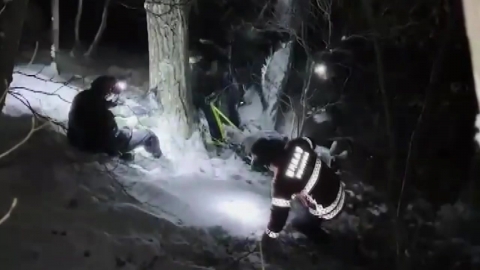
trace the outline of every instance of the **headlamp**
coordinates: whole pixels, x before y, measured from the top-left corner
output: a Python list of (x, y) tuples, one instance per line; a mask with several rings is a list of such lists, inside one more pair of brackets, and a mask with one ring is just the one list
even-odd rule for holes
[(124, 81), (118, 81), (115, 85), (115, 89), (120, 92), (126, 90), (127, 88), (127, 83)]

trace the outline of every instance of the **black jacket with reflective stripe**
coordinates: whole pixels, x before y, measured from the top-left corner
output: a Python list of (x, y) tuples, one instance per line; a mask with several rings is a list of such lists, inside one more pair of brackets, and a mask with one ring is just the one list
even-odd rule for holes
[[(286, 146), (285, 155), (288, 155), (278, 167), (272, 183), (272, 204), (270, 220), (268, 226), (268, 230), (275, 233), (280, 232), (285, 225), (289, 213), (292, 196), (304, 192), (308, 195), (320, 206), (326, 207), (332, 204), (336, 199), (341, 187), (341, 182), (339, 176), (325, 163), (320, 161), (315, 151), (315, 144), (312, 139), (303, 137), (291, 140)], [(309, 181), (314, 184), (309, 190), (305, 190)], [(299, 149), (303, 150), (301, 154), (295, 152)], [(317, 166), (317, 175), (315, 178), (315, 168)], [(315, 205), (310, 205), (313, 210)], [(291, 178), (293, 170), (294, 176)], [(302, 158), (306, 160), (303, 163)], [(300, 176), (298, 179), (296, 175)]]

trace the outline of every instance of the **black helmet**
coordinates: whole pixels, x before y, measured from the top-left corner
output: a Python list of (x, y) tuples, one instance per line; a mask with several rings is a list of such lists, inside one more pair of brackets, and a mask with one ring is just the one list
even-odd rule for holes
[(250, 150), (251, 158), (251, 164), (257, 166), (268, 166), (277, 164), (277, 166), (284, 157), (284, 153), (287, 140), (279, 138), (268, 138), (262, 137), (253, 143)]

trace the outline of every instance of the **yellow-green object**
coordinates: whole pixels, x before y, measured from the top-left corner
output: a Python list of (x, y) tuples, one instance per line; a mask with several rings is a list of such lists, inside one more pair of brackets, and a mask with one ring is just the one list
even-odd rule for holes
[(226, 124), (237, 128), (231, 121), (215, 104), (218, 100), (218, 96), (215, 96), (210, 102), (209, 104), (213, 113), (215, 121), (215, 123), (219, 129), (220, 131), (221, 138), (220, 140), (214, 139), (210, 136), (211, 140), (212, 141), (214, 145), (221, 146), (225, 146), (227, 138), (225, 129), (224, 128), (224, 124)]

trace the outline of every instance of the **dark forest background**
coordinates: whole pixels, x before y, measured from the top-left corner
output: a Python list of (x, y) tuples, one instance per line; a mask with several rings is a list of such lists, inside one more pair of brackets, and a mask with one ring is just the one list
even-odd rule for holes
[[(332, 121), (318, 125), (310, 120), (305, 133), (327, 144), (337, 137), (349, 142), (350, 155), (345, 166), (348, 170), (345, 178), (370, 184), (382, 191), (381, 198), (396, 208), (400, 201), (400, 218), (412, 208), (406, 207), (421, 199), (428, 202), (429, 208), (426, 219), (435, 220), (435, 213), (443, 206), (461, 201), (474, 209), (480, 209), (480, 157), (478, 149), (473, 140), (475, 115), (479, 112), (475, 97), (470, 58), (461, 1), (437, 0), (371, 1), (368, 9), (359, 1), (333, 1), (331, 14), (327, 19), (319, 9), (312, 8), (301, 16), (304, 23), (304, 35), (293, 43), (294, 58), (282, 93), (296, 98), (305, 86), (305, 82), (311, 75), (308, 70), (309, 61), (328, 63), (333, 75), (328, 81), (312, 77), (310, 88), (315, 94), (309, 105), (313, 108), (322, 108)], [(237, 42), (244, 42), (261, 65), (271, 46), (286, 37), (262, 35), (258, 38), (248, 38), (252, 31), (244, 25), (254, 23), (262, 7), (258, 1), (199, 1), (199, 9), (190, 16), (190, 46), (193, 51), (200, 38), (211, 40), (224, 47), (236, 26)], [(147, 29), (143, 4), (133, 0), (115, 0), (111, 2), (107, 28), (99, 46), (110, 47), (132, 54), (146, 54), (148, 49)], [(22, 46), (31, 46), (32, 41), (39, 41), (45, 49), (50, 46), (50, 0), (31, 0)], [(81, 28), (81, 38), (87, 47), (92, 40), (100, 23), (103, 9), (103, 1), (84, 0), (84, 12)], [(61, 33), (61, 49), (70, 50), (74, 41), (73, 32), (77, 1), (64, 0), (60, 2)], [(419, 231), (423, 232), (425, 226), (406, 222), (404, 239), (413, 239)], [(312, 5), (309, 1), (298, 1), (297, 5), (304, 7)], [(367, 230), (364, 235), (387, 233), (377, 229), (375, 233)], [(480, 245), (480, 237), (470, 234), (470, 238)], [(329, 42), (325, 42), (327, 33), (331, 27)]]

